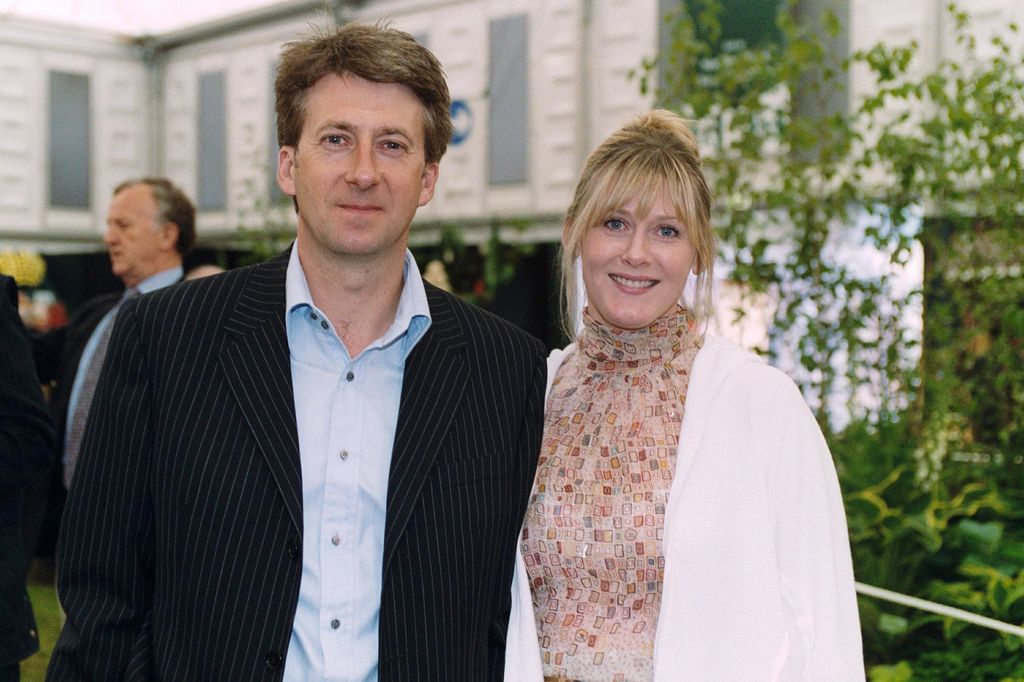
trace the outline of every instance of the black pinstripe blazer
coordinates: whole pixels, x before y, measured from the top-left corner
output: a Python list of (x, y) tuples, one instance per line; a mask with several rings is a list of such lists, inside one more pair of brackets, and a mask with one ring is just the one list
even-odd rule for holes
[[(284, 315), (287, 253), (260, 265), (173, 287), (127, 302), (118, 317), (65, 515), (59, 547), (60, 596), (68, 617), (51, 662), (47, 680), (280, 680), (301, 579), (302, 501), (297, 432)], [(407, 359), (388, 487), (379, 637), (381, 680), (500, 680), (514, 551), (539, 452), (545, 373), (543, 346), (518, 329), (427, 284), (432, 326)]]

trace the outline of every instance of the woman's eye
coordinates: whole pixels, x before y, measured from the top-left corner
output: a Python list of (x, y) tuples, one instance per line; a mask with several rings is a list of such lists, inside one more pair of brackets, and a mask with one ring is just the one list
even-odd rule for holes
[(625, 223), (621, 220), (616, 218), (612, 218), (605, 222), (605, 226), (613, 231), (617, 231), (625, 228)]
[(679, 236), (682, 232), (677, 228), (670, 225), (663, 225), (658, 228), (658, 232), (659, 236), (669, 238)]

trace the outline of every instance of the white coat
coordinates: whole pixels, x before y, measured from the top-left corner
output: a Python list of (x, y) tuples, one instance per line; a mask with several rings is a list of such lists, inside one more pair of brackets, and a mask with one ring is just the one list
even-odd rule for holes
[[(839, 487), (832, 459), (815, 420), (794, 383), (780, 371), (728, 341), (709, 335), (694, 361), (683, 418), (675, 473), (665, 517), (665, 576), (654, 650), (654, 682), (800, 681), (813, 680), (836, 682), (865, 679), (848, 535)], [(543, 677), (528, 577), (523, 556), (517, 547), (505, 668), (507, 682), (539, 682)], [(561, 363), (575, 351), (574, 345), (551, 354), (548, 365), (548, 391)]]

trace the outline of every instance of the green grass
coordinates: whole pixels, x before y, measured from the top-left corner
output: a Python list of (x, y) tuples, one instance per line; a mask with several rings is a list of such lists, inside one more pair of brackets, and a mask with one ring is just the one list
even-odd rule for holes
[(28, 587), (30, 599), (32, 603), (40, 638), (40, 651), (22, 662), (21, 667), (22, 682), (42, 682), (45, 677), (45, 672), (61, 626), (61, 614), (56, 595), (55, 589), (52, 583), (29, 582)]

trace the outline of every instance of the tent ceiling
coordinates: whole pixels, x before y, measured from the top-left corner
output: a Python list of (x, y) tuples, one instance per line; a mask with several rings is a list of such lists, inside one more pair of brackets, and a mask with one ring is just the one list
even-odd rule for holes
[(172, 2), (165, 0), (0, 0), (0, 21), (6, 16), (28, 18), (110, 31), (130, 35), (160, 34), (276, 4), (275, 0), (176, 0)]

